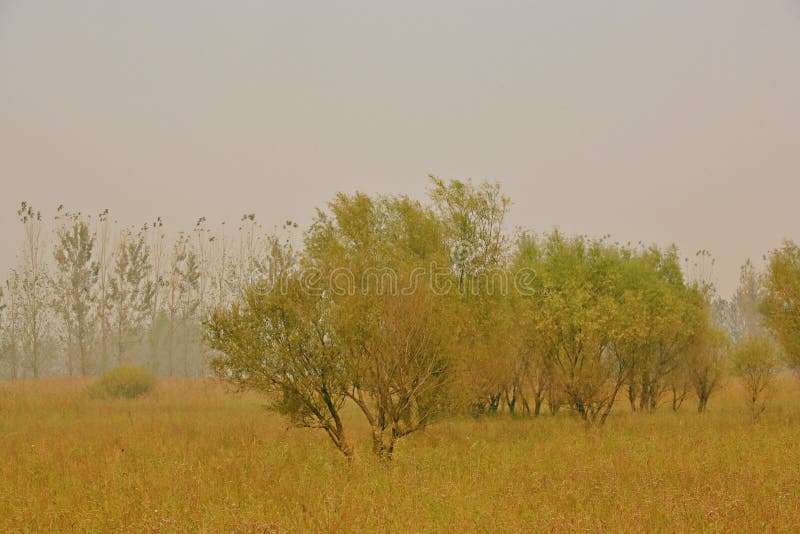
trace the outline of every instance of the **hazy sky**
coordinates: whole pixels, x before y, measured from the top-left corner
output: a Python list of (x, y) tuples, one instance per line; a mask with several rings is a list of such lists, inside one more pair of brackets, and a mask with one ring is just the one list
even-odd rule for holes
[(714, 252), (722, 292), (733, 291), (744, 258), (758, 258), (785, 238), (800, 239), (800, 8), (799, 0), (439, 1), (166, 1), (0, 0), (0, 271), (12, 265), (21, 235), (14, 212), (22, 199), (50, 213), (63, 201), (70, 209), (95, 212), (107, 207), (124, 223), (139, 223), (161, 214), (172, 228), (190, 229), (198, 216), (231, 221), (250, 211), (269, 227), (289, 218), (307, 223), (314, 209), (340, 191), (424, 194), (429, 172), (445, 178), (497, 179), (514, 201), (511, 225), (613, 236), (619, 241), (677, 243), (686, 256), (703, 247)]

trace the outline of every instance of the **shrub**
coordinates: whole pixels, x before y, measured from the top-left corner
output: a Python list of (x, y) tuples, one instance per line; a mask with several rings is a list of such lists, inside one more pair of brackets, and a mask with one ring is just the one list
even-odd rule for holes
[(90, 398), (136, 398), (150, 392), (154, 387), (156, 380), (154, 373), (144, 367), (130, 366), (124, 366), (110, 370), (102, 375), (90, 385), (89, 390)]

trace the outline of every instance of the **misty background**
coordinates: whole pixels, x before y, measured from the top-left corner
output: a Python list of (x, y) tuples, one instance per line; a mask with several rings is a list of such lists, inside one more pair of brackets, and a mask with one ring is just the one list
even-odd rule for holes
[(303, 226), (338, 191), (424, 195), (429, 173), (446, 178), (498, 179), (513, 202), (510, 223), (541, 231), (558, 227), (569, 233), (611, 234), (615, 240), (678, 245), (685, 257), (707, 248), (717, 257), (716, 276), (723, 296), (735, 289), (741, 264), (800, 234), (797, 204), (800, 193), (800, 4), (794, 0), (653, 0), (516, 2), (441, 1), (394, 4), (373, 2), (141, 1), (0, 1), (0, 273), (13, 266), (23, 236), (15, 211), (24, 199), (51, 217), (59, 204), (91, 214), (109, 208), (120, 224), (140, 224), (161, 215), (170, 230), (191, 229), (198, 217), (231, 222), (252, 211), (266, 228), (292, 218)]

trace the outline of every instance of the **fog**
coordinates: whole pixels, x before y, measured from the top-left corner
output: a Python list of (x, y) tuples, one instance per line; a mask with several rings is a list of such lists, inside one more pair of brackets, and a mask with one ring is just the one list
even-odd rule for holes
[(723, 295), (733, 292), (741, 264), (800, 234), (797, 206), (800, 189), (800, 3), (789, 0), (707, 0), (581, 2), (407, 2), (391, 5), (372, 2), (28, 1), (0, 1), (0, 274), (13, 266), (22, 235), (14, 212), (23, 199), (52, 216), (57, 205), (92, 213), (108, 208), (122, 224), (137, 224), (161, 215), (170, 227), (190, 229), (197, 217), (233, 221), (252, 211), (266, 227), (291, 219), (304, 223), (339, 190), (424, 195), (429, 173), (446, 178), (498, 179), (513, 202), (511, 224), (543, 231), (558, 227), (569, 233), (610, 234), (618, 241), (677, 243), (685, 255), (709, 248), (717, 259), (715, 275)]

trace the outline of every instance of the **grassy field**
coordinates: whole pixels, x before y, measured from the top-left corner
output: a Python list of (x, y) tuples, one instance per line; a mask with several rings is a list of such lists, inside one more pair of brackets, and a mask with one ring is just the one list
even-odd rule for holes
[(690, 404), (677, 414), (665, 409), (653, 415), (629, 414), (621, 406), (602, 430), (587, 430), (567, 414), (533, 420), (501, 418), (444, 421), (402, 442), (391, 465), (377, 464), (367, 450), (366, 429), (352, 413), (353, 436), (360, 446), (356, 463), (349, 467), (319, 431), (289, 428), (281, 418), (265, 410), (258, 396), (230, 394), (213, 382), (161, 382), (151, 397), (132, 401), (91, 400), (84, 382), (71, 378), (0, 384), (0, 531), (27, 531), (330, 532), (385, 531), (399, 532), (662, 531), (800, 531), (800, 388), (797, 381), (786, 378), (761, 422), (754, 424), (733, 384), (713, 399), (706, 414), (698, 415)]

